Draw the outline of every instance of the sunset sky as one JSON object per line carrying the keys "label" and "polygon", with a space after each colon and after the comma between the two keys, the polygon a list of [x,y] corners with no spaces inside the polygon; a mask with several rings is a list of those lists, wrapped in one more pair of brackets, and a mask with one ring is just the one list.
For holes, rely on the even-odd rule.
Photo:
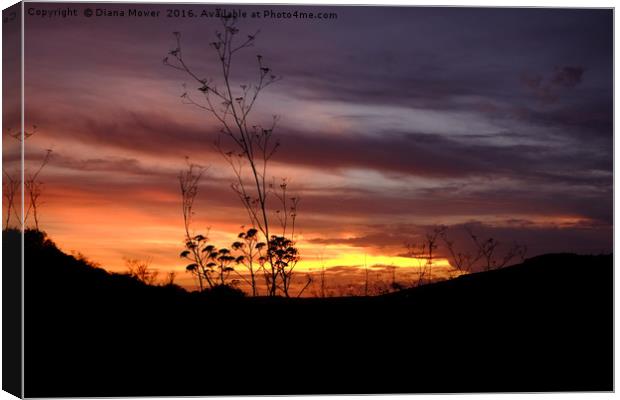
{"label": "sunset sky", "polygon": [[[264,90],[251,120],[266,124],[274,113],[281,118],[276,133],[282,144],[273,161],[270,176],[289,178],[289,189],[301,197],[298,221],[302,268],[325,266],[382,265],[408,266],[404,243],[418,240],[429,227],[440,224],[449,226],[460,245],[461,224],[471,224],[480,235],[528,245],[528,256],[552,252],[602,253],[612,251],[612,10],[317,7],[313,11],[337,12],[337,20],[241,19],[238,25],[244,35],[261,29],[255,47],[242,52],[232,70],[237,87],[254,76],[256,53],[283,79]],[[82,17],[86,5],[70,4],[80,16],[64,18],[25,17],[25,80],[26,126],[37,124],[37,133],[27,141],[27,158],[32,169],[50,147],[54,155],[42,175],[41,227],[64,251],[78,251],[112,271],[125,270],[124,258],[151,259],[151,265],[162,271],[177,270],[180,283],[192,284],[178,255],[183,248],[183,228],[177,175],[184,166],[184,156],[209,168],[197,198],[196,232],[209,231],[213,243],[227,246],[248,220],[230,186],[235,176],[212,145],[220,126],[202,110],[181,103],[184,82],[192,92],[196,85],[186,75],[162,65],[162,58],[174,47],[173,30],[182,33],[184,59],[205,76],[219,76],[213,50],[208,45],[220,23],[214,18],[165,18],[167,5],[134,5],[130,8],[161,10],[160,18]],[[312,11],[311,7],[254,6],[241,7],[249,12],[267,9]],[[56,9],[65,5],[29,3],[25,8]],[[18,115],[5,115],[4,129],[19,123]],[[119,4],[96,4],[90,8],[129,10]],[[212,10],[217,7],[174,5],[177,9]]]}

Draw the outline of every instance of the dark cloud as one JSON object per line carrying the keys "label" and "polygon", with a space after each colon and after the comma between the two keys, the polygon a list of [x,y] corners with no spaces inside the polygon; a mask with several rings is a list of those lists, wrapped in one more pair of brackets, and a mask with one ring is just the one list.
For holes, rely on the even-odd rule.
{"label": "dark cloud", "polygon": [[179,121],[170,115],[113,109],[103,115],[97,115],[90,113],[86,110],[76,110],[76,114],[69,118],[49,110],[44,110],[32,107],[29,116],[32,120],[36,120],[43,131],[47,140],[62,145],[64,139],[70,136],[72,141],[87,145],[129,150],[137,154],[145,155],[174,156],[182,159],[185,155],[208,154],[215,151],[213,145],[218,135],[217,129],[191,121]]}
{"label": "dark cloud", "polygon": [[[273,160],[293,165],[309,166],[328,170],[354,168],[373,169],[390,173],[438,178],[480,176],[499,176],[559,182],[565,179],[574,183],[578,176],[571,172],[577,167],[582,171],[611,171],[611,151],[603,147],[598,151],[585,152],[592,144],[577,148],[558,148],[554,146],[545,147],[527,144],[507,146],[490,144],[470,138],[466,141],[444,135],[409,132],[380,132],[372,135],[352,134],[317,134],[281,128],[276,132],[283,145]],[[33,110],[31,116],[43,126],[53,126],[55,131],[47,136],[61,138],[70,133],[73,140],[95,146],[103,146],[128,150],[145,155],[156,155],[160,157],[181,157],[188,155],[204,159],[217,154],[213,144],[218,136],[217,129],[205,123],[203,127],[194,122],[183,123],[168,115],[120,111],[104,119],[97,119],[92,116],[76,116],[69,120]],[[552,115],[528,114],[529,118],[542,119],[563,120],[568,125],[574,120],[569,112]],[[591,117],[575,121],[580,127],[595,126],[606,114],[595,114]],[[582,178],[594,182],[603,178],[608,184],[610,179],[594,176]]]}
{"label": "dark cloud", "polygon": [[574,87],[581,82],[584,72],[584,68],[580,67],[575,67],[566,66],[562,67],[557,67],[551,79],[551,83],[555,85],[570,88]]}
{"label": "dark cloud", "polygon": [[584,150],[592,147],[574,148],[560,148],[556,146],[522,145],[503,146],[480,143],[473,141],[456,140],[444,136],[420,133],[384,133],[378,136],[350,135],[339,135],[327,136],[287,132],[282,134],[283,149],[275,157],[280,162],[305,165],[328,169],[360,168],[413,176],[420,176],[441,179],[474,177],[507,178],[534,183],[546,182],[553,185],[611,185],[611,176],[598,173],[611,171],[612,159],[606,148],[588,152]]}
{"label": "dark cloud", "polygon": [[534,107],[523,107],[513,110],[513,114],[516,118],[549,131],[549,136],[558,140],[568,139],[581,148],[594,148],[607,153],[606,158],[611,161],[611,146],[613,137],[610,133],[613,129],[613,110],[611,97],[601,96],[603,97],[584,104],[576,104],[547,110]]}
{"label": "dark cloud", "polygon": [[[128,174],[143,175],[161,175],[163,171],[150,168],[145,166],[138,160],[134,158],[123,158],[119,157],[101,158],[88,158],[84,159],[62,154],[53,154],[53,168],[64,168],[72,170],[78,170],[85,173],[94,172],[104,172]],[[30,162],[35,160],[31,157]]]}
{"label": "dark cloud", "polygon": [[565,89],[572,89],[581,83],[585,70],[583,67],[573,66],[564,66],[560,67],[555,67],[554,71],[547,77],[539,75],[533,75],[523,74],[522,81],[528,89],[529,89],[544,102],[557,102],[561,96],[566,95],[563,91]]}

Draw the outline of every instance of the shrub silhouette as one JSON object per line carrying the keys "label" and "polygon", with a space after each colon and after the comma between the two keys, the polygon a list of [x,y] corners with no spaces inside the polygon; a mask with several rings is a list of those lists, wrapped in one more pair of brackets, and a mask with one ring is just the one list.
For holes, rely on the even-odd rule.
{"label": "shrub silhouette", "polygon": [[482,268],[486,271],[502,268],[515,258],[523,261],[527,252],[527,246],[515,242],[510,245],[504,253],[504,254],[500,256],[497,250],[501,243],[492,237],[484,239],[482,239],[474,233],[472,228],[468,226],[463,227],[468,233],[478,252],[475,259],[482,261]]}
{"label": "shrub silhouette", "polygon": [[445,226],[437,226],[429,229],[423,236],[423,240],[418,243],[406,243],[407,256],[420,260],[424,260],[424,262],[419,261],[418,286],[424,283],[424,278],[430,284],[433,280],[432,271],[433,261],[439,255],[448,258],[452,267],[462,274],[470,273],[477,269],[488,270],[504,268],[510,262],[514,260],[524,261],[527,250],[527,246],[515,242],[507,245],[491,237],[487,238],[480,238],[469,225],[465,225],[463,228],[474,247],[473,251],[459,248],[466,247],[462,243],[459,247],[449,234],[450,229]]}
{"label": "shrub silhouette", "polygon": [[131,259],[126,259],[125,261],[128,271],[128,275],[131,276],[148,285],[154,285],[156,281],[159,274],[158,271],[154,270],[150,267],[150,259],[145,260]]}
{"label": "shrub silhouette", "polygon": [[[445,229],[444,227],[434,227],[426,232],[423,236],[423,240],[418,243],[406,243],[405,246],[407,249],[407,255],[418,260],[419,268],[417,286],[421,285],[426,277],[429,283],[431,283],[433,279],[432,271],[437,252],[439,239]],[[422,263],[420,260],[426,260]]]}
{"label": "shrub silhouette", "polygon": [[202,292],[201,295],[207,298],[242,298],[246,296],[244,291],[231,285],[225,284],[219,284],[221,285],[216,285]]}

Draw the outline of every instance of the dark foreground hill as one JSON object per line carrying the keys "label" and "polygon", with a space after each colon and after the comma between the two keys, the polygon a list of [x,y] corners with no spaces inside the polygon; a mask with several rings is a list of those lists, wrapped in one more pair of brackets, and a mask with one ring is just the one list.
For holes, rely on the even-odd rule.
{"label": "dark foreground hill", "polygon": [[613,256],[545,255],[503,270],[474,274],[449,281],[375,298],[306,299],[230,299],[206,298],[175,288],[148,287],[128,277],[109,274],[61,252],[36,231],[26,235],[25,288],[25,394],[29,397],[172,395],[366,393],[423,392],[544,391],[613,391]]}

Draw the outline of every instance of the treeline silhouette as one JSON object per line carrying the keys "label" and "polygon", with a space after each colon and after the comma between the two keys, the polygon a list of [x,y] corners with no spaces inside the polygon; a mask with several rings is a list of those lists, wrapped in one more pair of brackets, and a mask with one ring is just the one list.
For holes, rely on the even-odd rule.
{"label": "treeline silhouette", "polygon": [[[64,254],[41,231],[27,230],[25,234],[25,393],[26,397],[284,394],[518,391],[608,391],[613,389],[613,302],[612,257],[559,254],[533,258],[520,265],[492,271],[476,273],[379,297],[321,298],[249,297],[188,292],[175,285],[150,286],[131,276],[108,273],[82,258]],[[3,232],[5,246],[19,245],[19,231],[9,230]],[[5,262],[4,268],[20,268]]]}

